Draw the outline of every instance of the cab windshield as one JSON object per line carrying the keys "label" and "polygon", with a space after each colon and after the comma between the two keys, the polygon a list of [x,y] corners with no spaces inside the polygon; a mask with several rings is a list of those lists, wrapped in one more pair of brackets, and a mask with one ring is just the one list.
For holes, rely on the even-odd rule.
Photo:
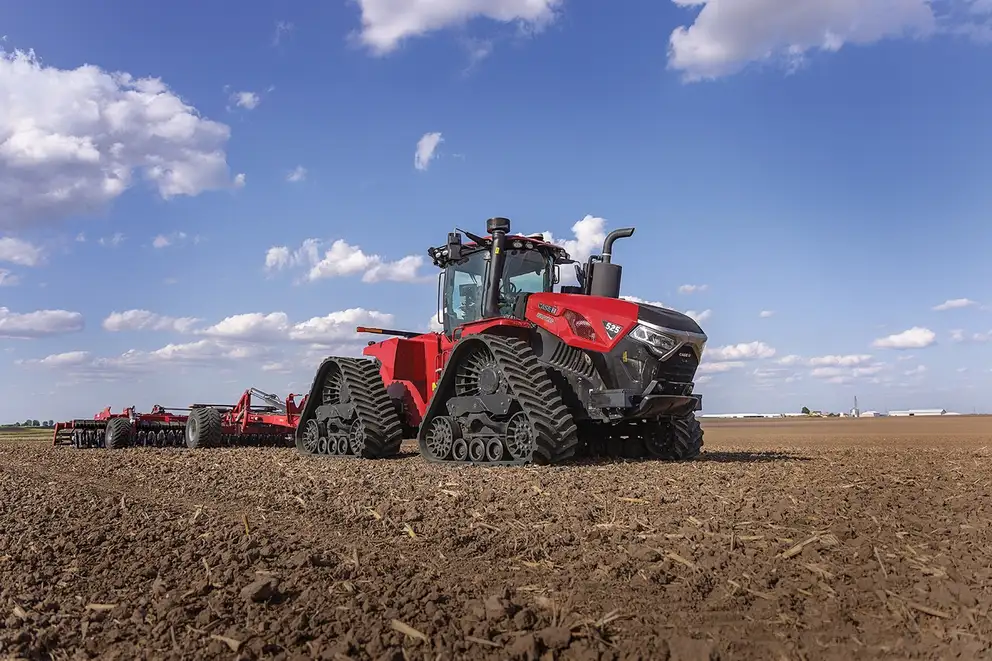
{"label": "cab windshield", "polygon": [[[443,313],[444,332],[449,335],[457,326],[481,319],[483,314],[484,285],[488,273],[489,251],[480,250],[470,254],[460,262],[449,266],[444,280]],[[500,284],[500,314],[504,316],[511,314],[517,298],[521,294],[551,291],[552,283],[550,259],[536,250],[512,249],[506,251],[503,277]]]}

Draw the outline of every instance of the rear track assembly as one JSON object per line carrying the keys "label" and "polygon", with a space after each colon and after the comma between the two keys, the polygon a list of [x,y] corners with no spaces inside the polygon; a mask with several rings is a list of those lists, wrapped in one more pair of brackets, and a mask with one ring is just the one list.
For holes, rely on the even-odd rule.
{"label": "rear track assembly", "polygon": [[326,359],[319,368],[311,389],[309,406],[301,419],[297,435],[297,449],[303,454],[329,457],[380,458],[397,454],[403,439],[403,430],[395,405],[388,395],[376,363],[368,359],[335,357]]}

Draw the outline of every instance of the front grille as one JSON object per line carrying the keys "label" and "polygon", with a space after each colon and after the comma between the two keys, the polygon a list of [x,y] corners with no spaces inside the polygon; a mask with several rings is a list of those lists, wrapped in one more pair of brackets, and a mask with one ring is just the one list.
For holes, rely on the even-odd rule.
{"label": "front grille", "polygon": [[660,381],[689,382],[693,380],[698,364],[698,360],[694,351],[691,346],[682,346],[667,360],[658,364],[655,379]]}

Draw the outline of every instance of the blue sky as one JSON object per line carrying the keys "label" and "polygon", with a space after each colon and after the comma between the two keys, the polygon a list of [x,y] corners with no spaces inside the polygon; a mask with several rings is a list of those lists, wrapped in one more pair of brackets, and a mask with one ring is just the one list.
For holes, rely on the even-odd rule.
{"label": "blue sky", "polygon": [[88,417],[104,406],[182,406],[195,401],[233,401],[250,384],[280,394],[305,391],[323,355],[358,352],[368,337],[351,332],[358,322],[426,330],[435,304],[435,271],[424,253],[456,225],[472,230],[494,215],[509,216],[516,230],[549,233],[582,256],[617,226],[638,228],[615,252],[625,268],[623,294],[693,313],[710,337],[701,376],[706,412],[841,410],[858,395],[862,408],[931,407],[982,412],[992,379],[991,148],[992,3],[987,0],[825,0],[796,10],[788,0],[578,2],[574,0],[361,0],[204,8],[202,3],[37,2],[7,7],[0,17],[0,322],[0,419]]}

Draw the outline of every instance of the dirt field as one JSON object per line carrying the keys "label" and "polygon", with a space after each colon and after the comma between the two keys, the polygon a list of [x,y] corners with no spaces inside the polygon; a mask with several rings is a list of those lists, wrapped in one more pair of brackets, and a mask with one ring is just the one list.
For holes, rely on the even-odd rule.
{"label": "dirt field", "polygon": [[681,464],[646,462],[521,469],[443,468],[411,456],[378,462],[304,459],[290,449],[77,451],[23,440],[0,443],[0,655],[14,658],[423,659],[873,659],[992,658],[992,417],[767,421],[706,421],[706,452],[700,461]]}

